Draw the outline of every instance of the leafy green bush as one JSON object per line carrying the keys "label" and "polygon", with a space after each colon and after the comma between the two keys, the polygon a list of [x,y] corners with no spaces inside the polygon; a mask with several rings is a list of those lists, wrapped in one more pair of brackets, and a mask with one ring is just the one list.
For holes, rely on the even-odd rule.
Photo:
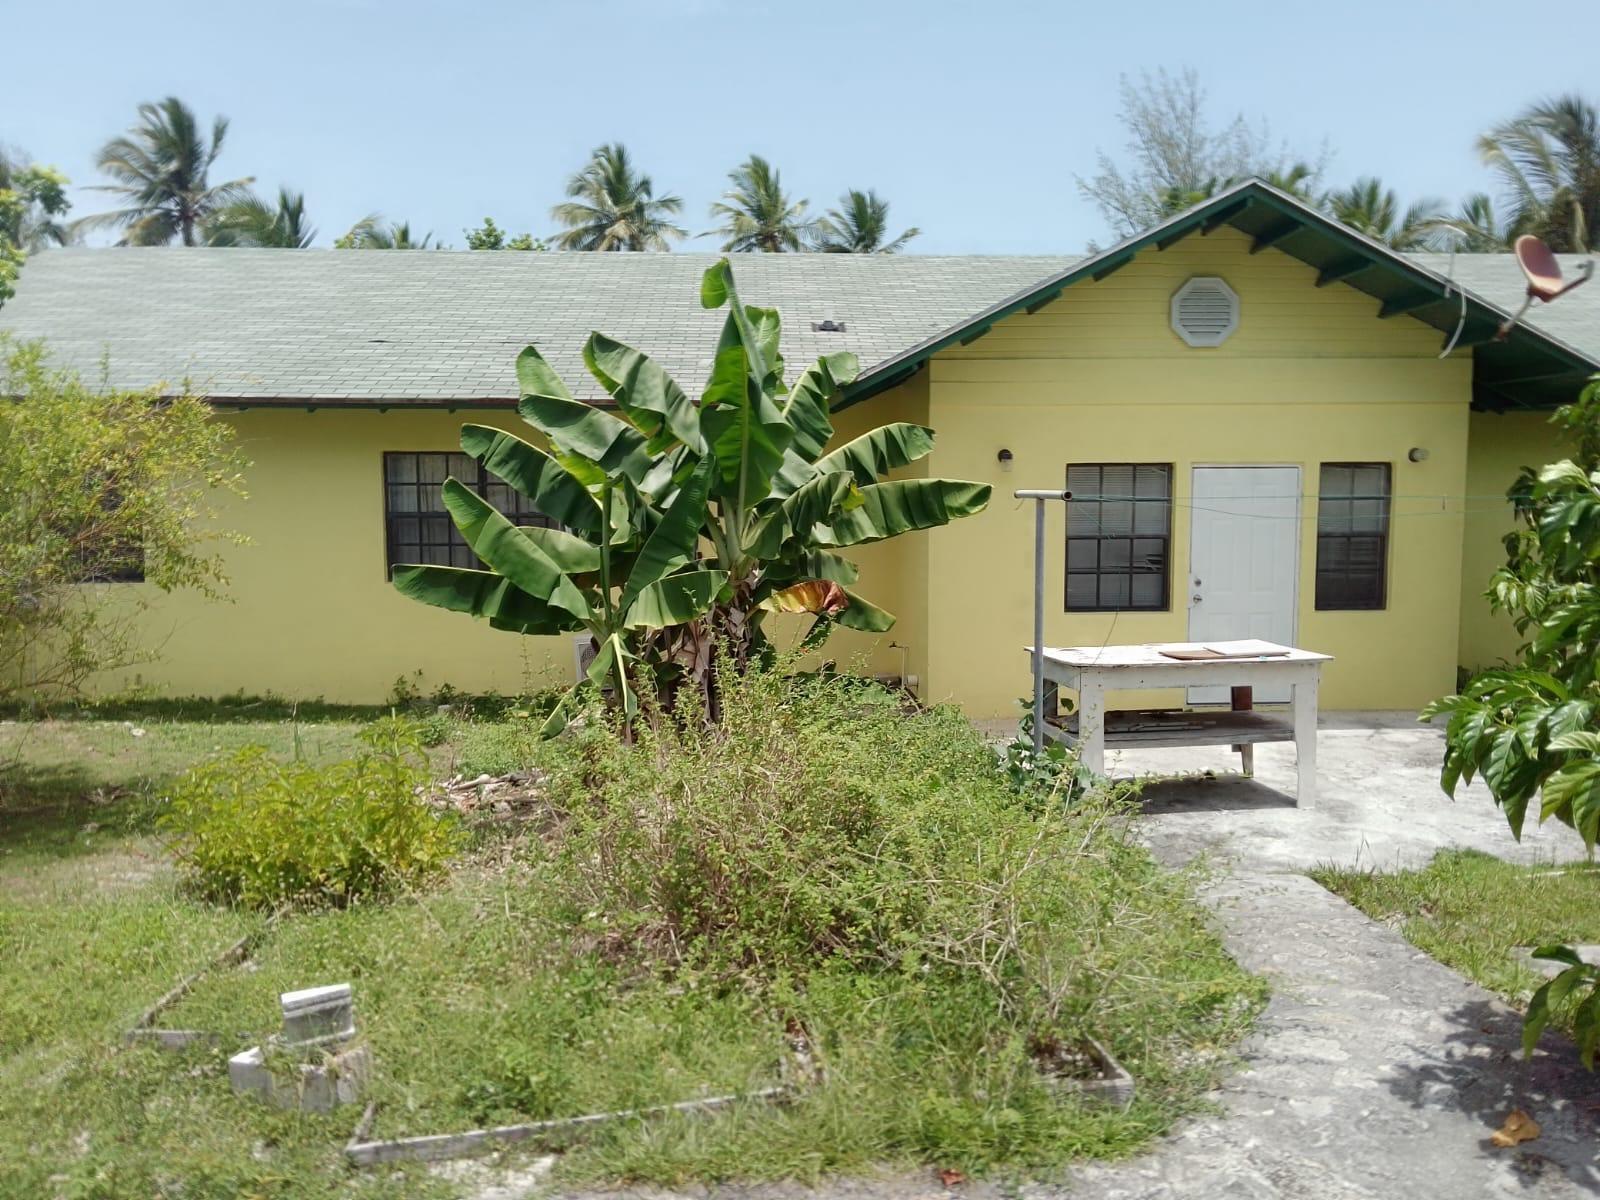
{"label": "leafy green bush", "polygon": [[257,907],[289,902],[339,904],[423,882],[441,873],[463,837],[453,817],[435,811],[425,798],[429,777],[418,726],[389,717],[376,722],[359,735],[365,748],[352,758],[323,767],[277,761],[263,747],[253,746],[203,762],[177,781],[160,825],[176,837],[176,857],[198,891],[209,898]]}
{"label": "leafy green bush", "polygon": [[[1475,674],[1458,691],[1423,708],[1424,721],[1448,713],[1441,787],[1453,797],[1459,784],[1480,776],[1519,840],[1530,805],[1536,801],[1539,822],[1553,817],[1575,830],[1591,856],[1600,838],[1600,377],[1594,378],[1574,403],[1561,407],[1551,419],[1572,440],[1573,456],[1535,471],[1526,467],[1509,492],[1520,527],[1504,539],[1508,562],[1494,574],[1487,597],[1493,609],[1507,613],[1527,641],[1516,664]],[[1584,1063],[1592,1068],[1600,1045],[1600,964],[1585,964],[1569,947],[1541,946],[1535,955],[1567,966],[1532,998],[1524,1027],[1525,1043],[1530,1054],[1550,1016],[1574,1005],[1573,1029]]]}

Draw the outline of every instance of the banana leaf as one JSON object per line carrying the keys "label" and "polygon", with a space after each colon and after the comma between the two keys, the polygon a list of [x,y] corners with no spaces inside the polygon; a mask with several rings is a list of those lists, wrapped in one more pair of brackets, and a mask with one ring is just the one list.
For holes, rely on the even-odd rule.
{"label": "banana leaf", "polygon": [[895,422],[875,429],[854,439],[816,461],[815,467],[818,472],[850,471],[859,485],[866,486],[875,483],[891,470],[904,467],[926,456],[934,447],[934,432],[930,429],[914,424]]}
{"label": "banana leaf", "polygon": [[725,324],[723,336],[701,404],[700,420],[710,453],[718,461],[718,494],[736,499],[746,506],[753,506],[771,492],[773,477],[781,468],[793,431],[772,398],[753,376],[748,345],[740,331],[740,322],[731,316]]}
{"label": "banana leaf", "polygon": [[580,620],[591,619],[591,605],[577,585],[536,545],[516,526],[470,489],[451,477],[442,488],[443,504],[466,542],[491,570],[508,578],[514,585],[534,598],[567,612]]}
{"label": "banana leaf", "polygon": [[726,301],[729,309],[700,407],[701,428],[720,468],[717,493],[750,507],[768,495],[794,431],[771,393],[776,383],[772,364],[768,362],[768,344],[772,335],[765,309],[756,311],[761,324],[754,324],[734,288],[730,266],[724,258],[706,272],[702,282],[702,304],[715,308]]}
{"label": "banana leaf", "polygon": [[641,589],[625,613],[624,624],[628,629],[658,629],[693,621],[707,612],[729,579],[726,572],[715,568],[703,568],[667,576]]}
{"label": "banana leaf", "polygon": [[571,392],[555,371],[534,346],[530,345],[520,352],[516,364],[516,370],[521,395],[543,395],[566,399],[573,399]]}
{"label": "banana leaf", "polygon": [[815,526],[829,520],[858,501],[850,496],[854,485],[849,473],[842,471],[815,477],[765,514],[751,532],[746,545],[747,552],[761,559],[778,558],[785,544],[794,539],[807,539]]}
{"label": "banana leaf", "polygon": [[540,601],[517,588],[509,579],[489,571],[432,565],[404,565],[395,567],[392,578],[393,585],[401,594],[440,608],[486,618],[497,628],[538,635],[554,634],[581,628],[581,624],[571,614]]}
{"label": "banana leaf", "polygon": [[587,677],[598,686],[613,688],[626,716],[631,717],[638,711],[637,698],[627,678],[627,664],[635,660],[635,656],[628,651],[619,634],[613,633],[600,641],[598,653],[587,669]]}
{"label": "banana leaf", "polygon": [[722,258],[705,271],[702,276],[700,299],[703,308],[714,309],[723,306],[733,293],[733,283],[731,262],[726,258]]}
{"label": "banana leaf", "polygon": [[794,430],[793,446],[806,461],[816,461],[835,432],[828,414],[839,397],[843,386],[853,381],[859,373],[859,361],[852,352],[840,352],[819,357],[797,380],[784,407],[785,415]]}
{"label": "banana leaf", "polygon": [[602,554],[598,545],[564,531],[541,526],[519,526],[520,533],[530,541],[567,576],[587,575],[599,571]]}
{"label": "banana leaf", "polygon": [[765,372],[763,383],[766,391],[782,391],[782,367],[783,361],[780,349],[781,319],[778,309],[745,304],[743,310],[749,324],[750,333],[759,352],[759,361]]}
{"label": "banana leaf", "polygon": [[531,501],[538,511],[570,529],[598,536],[601,522],[597,502],[585,486],[554,458],[512,434],[486,426],[468,424],[463,426],[460,440],[464,451],[481,462],[486,469]]}
{"label": "banana leaf", "polygon": [[798,580],[819,579],[849,585],[859,580],[859,569],[853,562],[837,553],[821,550],[806,550],[772,563],[766,568],[764,582],[779,587]]}
{"label": "banana leaf", "polygon": [[972,515],[986,507],[992,490],[990,485],[966,481],[935,479],[912,479],[876,484],[859,489],[863,502],[853,509],[839,513],[826,525],[818,525],[813,533],[819,545],[842,547],[878,541],[911,531],[943,526],[953,519]]}
{"label": "banana leaf", "polygon": [[584,346],[584,362],[635,427],[647,437],[650,452],[657,455],[677,442],[689,446],[697,454],[705,453],[705,441],[700,429],[698,409],[692,400],[662,368],[642,352],[597,332],[592,334]]}
{"label": "banana leaf", "polygon": [[834,620],[840,625],[863,632],[876,633],[886,632],[894,626],[896,619],[894,615],[872,604],[848,589],[843,589],[849,605],[835,615]]}
{"label": "banana leaf", "polygon": [[657,464],[656,458],[649,453],[645,436],[624,420],[585,402],[546,395],[527,394],[519,400],[518,410],[524,419],[546,434],[557,449],[592,461],[608,474],[621,473],[639,485]]}
{"label": "banana leaf", "polygon": [[700,531],[706,515],[708,490],[713,461],[707,457],[679,490],[673,503],[645,541],[631,569],[619,605],[626,612],[642,591],[688,563],[695,557],[699,544]]}

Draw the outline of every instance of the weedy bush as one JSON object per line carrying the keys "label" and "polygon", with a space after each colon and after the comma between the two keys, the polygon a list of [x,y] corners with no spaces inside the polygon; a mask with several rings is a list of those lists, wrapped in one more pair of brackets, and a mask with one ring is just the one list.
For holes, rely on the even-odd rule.
{"label": "weedy bush", "polygon": [[175,854],[196,890],[207,898],[259,908],[288,902],[337,905],[424,882],[440,874],[463,840],[457,822],[429,806],[425,794],[429,779],[421,731],[414,723],[387,717],[360,733],[363,749],[352,758],[318,768],[303,761],[279,762],[263,747],[252,746],[205,761],[178,780],[159,822],[175,838]]}
{"label": "weedy bush", "polygon": [[1171,892],[1174,885],[1132,840],[1124,801],[1101,793],[1069,804],[1065,789],[1015,789],[993,751],[954,708],[909,714],[895,695],[842,678],[786,679],[775,671],[728,679],[720,725],[711,728],[688,713],[636,732],[632,746],[612,726],[598,721],[546,759],[551,799],[565,811],[545,879],[557,905],[605,948],[700,972],[769,979],[801,977],[821,965],[949,974],[983,981],[999,1004],[1046,1024],[1097,988],[1085,980],[1107,966],[1107,934],[1123,922],[1130,934],[1150,919],[1136,892],[1144,885]]}

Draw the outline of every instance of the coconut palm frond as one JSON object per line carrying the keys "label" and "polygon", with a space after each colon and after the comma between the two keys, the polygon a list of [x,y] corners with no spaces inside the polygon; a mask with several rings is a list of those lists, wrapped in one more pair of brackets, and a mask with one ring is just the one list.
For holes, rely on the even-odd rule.
{"label": "coconut palm frond", "polygon": [[317,233],[307,221],[304,194],[280,188],[275,206],[253,193],[222,206],[209,222],[205,231],[207,245],[307,249],[313,242]]}
{"label": "coconut palm frond", "polygon": [[1600,107],[1573,93],[1532,105],[1514,119],[1492,129],[1479,140],[1480,155],[1495,172],[1505,192],[1511,232],[1535,234],[1559,252],[1586,252],[1596,231],[1600,231]]}
{"label": "coconut palm frond", "polygon": [[889,202],[870,189],[863,191],[852,189],[841,195],[839,206],[818,219],[812,231],[812,250],[828,253],[895,253],[920,234],[920,230],[913,226],[892,239],[888,235]]}
{"label": "coconut palm frond", "polygon": [[779,252],[800,250],[812,233],[815,223],[806,217],[808,200],[792,201],[782,188],[780,172],[761,156],[753,154],[743,163],[728,173],[733,186],[709,209],[713,218],[720,218],[723,223],[707,233],[724,237],[723,250],[730,252]]}
{"label": "coconut palm frond", "polygon": [[569,201],[552,206],[551,217],[565,228],[554,240],[559,249],[594,251],[669,251],[673,241],[687,236],[687,230],[666,219],[682,210],[682,199],[675,195],[655,196],[652,178],[636,169],[622,143],[600,145],[593,153],[589,162],[568,180],[566,191]]}
{"label": "coconut palm frond", "polygon": [[1438,240],[1442,205],[1437,199],[1425,198],[1402,209],[1396,191],[1386,188],[1376,177],[1365,177],[1356,180],[1349,188],[1329,192],[1327,199],[1328,207],[1335,218],[1366,236],[1397,250],[1419,250],[1432,248]]}
{"label": "coconut palm frond", "polygon": [[343,235],[335,241],[335,249],[424,250],[443,248],[433,239],[432,231],[419,237],[413,233],[408,221],[386,223],[380,214],[374,213],[360,219]]}
{"label": "coconut palm frond", "polygon": [[251,176],[212,185],[208,175],[222,150],[228,127],[226,117],[215,118],[208,138],[200,129],[193,112],[179,98],[170,96],[159,102],[139,105],[139,122],[126,135],[110,139],[100,150],[96,166],[114,182],[93,188],[122,197],[123,208],[81,219],[73,227],[78,231],[107,228],[123,229],[123,244],[167,244],[174,240],[195,246],[201,232],[224,207],[247,200]]}

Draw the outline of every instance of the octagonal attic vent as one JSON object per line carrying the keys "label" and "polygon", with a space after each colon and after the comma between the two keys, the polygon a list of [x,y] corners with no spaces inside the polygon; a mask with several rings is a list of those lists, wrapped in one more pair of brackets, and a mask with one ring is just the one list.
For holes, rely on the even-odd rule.
{"label": "octagonal attic vent", "polygon": [[1171,302],[1171,321],[1174,331],[1189,345],[1195,347],[1213,347],[1221,345],[1238,327],[1240,298],[1222,279],[1215,277],[1196,277],[1187,281],[1173,294]]}

